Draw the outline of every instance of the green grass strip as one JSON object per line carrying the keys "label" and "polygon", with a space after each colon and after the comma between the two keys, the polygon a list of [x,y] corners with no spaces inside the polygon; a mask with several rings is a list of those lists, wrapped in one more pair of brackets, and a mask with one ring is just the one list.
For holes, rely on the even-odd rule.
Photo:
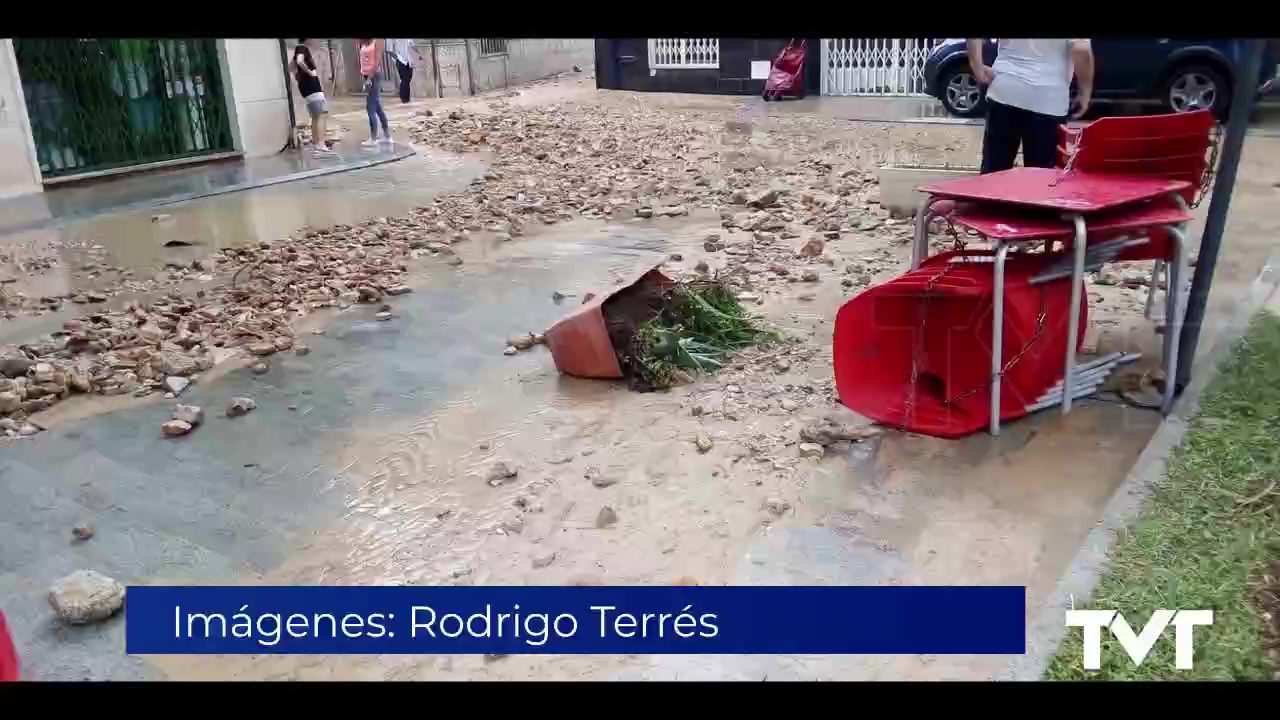
{"label": "green grass strip", "polygon": [[1090,603],[1077,608],[1117,609],[1138,632],[1155,609],[1213,609],[1214,625],[1195,629],[1194,669],[1181,671],[1174,667],[1174,632],[1171,624],[1141,666],[1135,667],[1119,643],[1104,628],[1100,671],[1083,671],[1081,629],[1071,627],[1045,673],[1046,679],[1153,680],[1271,680],[1275,667],[1266,654],[1262,611],[1254,602],[1251,584],[1280,553],[1280,318],[1266,314],[1259,316],[1204,395],[1200,411],[1136,522],[1116,539],[1107,572]]}

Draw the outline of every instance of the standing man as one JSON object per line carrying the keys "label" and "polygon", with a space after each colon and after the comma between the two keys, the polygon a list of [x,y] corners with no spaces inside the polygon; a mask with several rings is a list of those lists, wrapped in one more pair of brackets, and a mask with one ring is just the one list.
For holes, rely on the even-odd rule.
{"label": "standing man", "polygon": [[399,79],[399,95],[402,103],[408,103],[410,99],[410,83],[413,72],[412,53],[415,49],[414,41],[410,39],[391,39],[392,49],[396,59],[397,71]]}
{"label": "standing man", "polygon": [[299,39],[291,61],[295,69],[295,78],[299,93],[304,99],[307,110],[311,118],[311,134],[314,153],[319,156],[336,156],[334,152],[328,148],[325,117],[328,112],[327,101],[324,95],[316,66],[307,39]]}
{"label": "standing man", "polygon": [[1052,168],[1056,164],[1057,128],[1066,121],[1071,104],[1070,85],[1074,73],[1077,95],[1072,117],[1079,118],[1088,110],[1093,87],[1094,61],[1089,39],[999,39],[996,61],[988,67],[982,57],[984,39],[967,39],[969,63],[979,84],[987,87],[986,97],[987,111],[983,142],[981,174],[1011,169],[1021,145],[1024,167]]}

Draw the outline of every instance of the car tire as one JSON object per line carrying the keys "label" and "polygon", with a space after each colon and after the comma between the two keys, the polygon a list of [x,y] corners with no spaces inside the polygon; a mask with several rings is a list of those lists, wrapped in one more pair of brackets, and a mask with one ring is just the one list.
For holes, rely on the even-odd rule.
{"label": "car tire", "polygon": [[1219,119],[1225,120],[1230,103],[1231,89],[1226,79],[1220,71],[1208,65],[1200,64],[1188,64],[1174,68],[1168,75],[1162,85],[1160,100],[1166,112],[1175,113],[1209,108]]}
{"label": "car tire", "polygon": [[[968,118],[981,117],[986,110],[985,93],[978,85],[972,71],[966,63],[959,62],[951,65],[939,75],[938,84],[940,99],[947,112],[955,117]],[[975,91],[976,101],[972,98]]]}

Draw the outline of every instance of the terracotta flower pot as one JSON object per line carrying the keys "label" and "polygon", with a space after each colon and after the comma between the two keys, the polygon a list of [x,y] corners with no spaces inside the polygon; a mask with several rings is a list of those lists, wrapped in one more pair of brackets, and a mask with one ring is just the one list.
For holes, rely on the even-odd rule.
{"label": "terracotta flower pot", "polygon": [[617,359],[616,351],[610,339],[603,307],[610,298],[644,280],[653,280],[665,286],[673,282],[654,265],[605,292],[587,295],[581,305],[556,323],[544,333],[545,341],[559,372],[582,378],[615,379],[624,377]]}

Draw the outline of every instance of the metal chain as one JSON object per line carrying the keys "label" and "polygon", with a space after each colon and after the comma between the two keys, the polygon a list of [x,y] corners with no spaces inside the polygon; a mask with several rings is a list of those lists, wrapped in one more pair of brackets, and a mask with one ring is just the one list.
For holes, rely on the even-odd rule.
{"label": "metal chain", "polygon": [[1056,187],[1073,169],[1074,163],[1079,151],[1080,143],[1080,134],[1083,130],[1083,128],[1073,136],[1074,140],[1070,147],[1066,162],[1060,174],[1049,182],[1049,187]]}
{"label": "metal chain", "polygon": [[[989,388],[997,378],[1002,379],[1007,372],[1028,352],[1042,335],[1045,327],[1047,318],[1045,284],[1041,284],[1040,289],[1040,306],[1036,321],[1036,328],[1032,336],[1022,347],[1018,352],[1005,363],[995,377],[964,392],[949,399],[944,398],[943,402],[944,406],[950,406],[968,398],[978,392]],[[1000,352],[999,348],[993,348],[992,352]]]}
{"label": "metal chain", "polygon": [[[949,273],[953,262],[942,263],[942,268],[927,281],[923,292],[924,296],[920,304],[919,321],[912,361],[908,399],[904,411],[904,418],[910,420],[913,416],[916,395],[920,369],[924,359],[928,311],[933,294],[935,284]],[[965,245],[949,216],[942,216],[947,225],[948,232],[953,242],[953,250],[964,253]],[[927,237],[927,223],[925,230]],[[967,257],[962,256],[967,262]]]}
{"label": "metal chain", "polygon": [[1192,209],[1197,208],[1204,199],[1209,196],[1217,170],[1217,165],[1223,132],[1220,126],[1215,125],[1211,133],[1210,147],[1209,151],[1210,155],[1205,171],[1202,176],[1201,184],[1196,197],[1190,205]]}
{"label": "metal chain", "polygon": [[[924,359],[928,311],[936,283],[945,277],[955,263],[948,262],[926,282],[920,307],[920,319],[912,361],[908,399],[904,411],[904,419],[909,422],[913,417],[920,370]],[[950,398],[943,398],[943,406],[952,406],[991,386],[998,379],[1002,379],[1034,346],[1043,335],[1047,320],[1046,297],[1046,285],[1040,285],[1040,305],[1036,320],[1036,326],[1031,338],[1005,363],[994,377]],[[951,220],[944,216],[956,250],[963,253],[965,245]],[[1000,351],[993,347],[992,352]]]}

